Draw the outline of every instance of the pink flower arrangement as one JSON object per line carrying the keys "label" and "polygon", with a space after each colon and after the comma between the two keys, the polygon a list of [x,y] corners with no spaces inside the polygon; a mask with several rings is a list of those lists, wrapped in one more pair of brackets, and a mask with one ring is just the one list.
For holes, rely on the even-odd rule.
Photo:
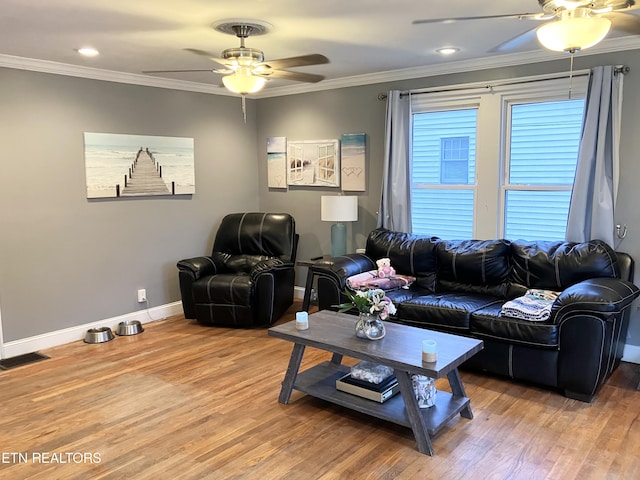
{"label": "pink flower arrangement", "polygon": [[345,295],[349,298],[350,302],[338,306],[341,312],[345,312],[354,307],[361,313],[378,314],[381,320],[387,319],[390,314],[392,315],[396,313],[396,308],[390,298],[386,296],[385,292],[380,289],[371,289],[369,290],[360,290],[353,292],[346,290]]}

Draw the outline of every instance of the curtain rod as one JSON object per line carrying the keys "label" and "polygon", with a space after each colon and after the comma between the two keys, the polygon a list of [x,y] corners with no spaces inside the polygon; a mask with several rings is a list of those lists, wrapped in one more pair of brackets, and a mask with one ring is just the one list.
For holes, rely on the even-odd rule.
{"label": "curtain rod", "polygon": [[[590,70],[579,70],[581,71],[571,73],[569,72],[560,73],[542,78],[530,78],[522,80],[511,80],[497,81],[489,83],[483,83],[462,85],[458,87],[446,87],[442,88],[436,87],[432,87],[424,89],[408,90],[400,92],[401,97],[409,95],[417,95],[431,93],[440,93],[460,91],[476,88],[480,88],[491,89],[497,86],[505,86],[539,82],[574,77],[572,78],[587,76],[589,75]],[[619,73],[626,74],[630,72],[630,67],[626,65],[615,66],[614,73]],[[377,98],[381,101],[386,100],[388,93],[380,93]]]}

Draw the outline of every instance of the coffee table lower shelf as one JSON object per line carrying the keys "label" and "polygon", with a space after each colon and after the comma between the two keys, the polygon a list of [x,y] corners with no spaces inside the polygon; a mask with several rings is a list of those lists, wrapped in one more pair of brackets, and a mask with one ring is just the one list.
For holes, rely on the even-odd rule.
{"label": "coffee table lower shelf", "polygon": [[[336,389],[336,381],[350,371],[350,367],[326,361],[297,374],[293,388],[314,397],[394,423],[411,428],[412,426],[406,412],[402,395],[398,394],[381,404]],[[449,421],[455,417],[470,404],[469,398],[455,396],[448,392],[439,390],[436,396],[436,402],[434,406],[419,410],[426,423],[429,435],[434,435]]]}

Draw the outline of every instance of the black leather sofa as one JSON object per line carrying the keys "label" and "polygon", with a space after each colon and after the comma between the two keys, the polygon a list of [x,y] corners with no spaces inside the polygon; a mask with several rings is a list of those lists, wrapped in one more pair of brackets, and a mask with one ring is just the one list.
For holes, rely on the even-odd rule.
{"label": "black leather sofa", "polygon": [[[376,268],[375,260],[388,256],[397,273],[417,277],[409,288],[387,292],[397,306],[397,314],[389,321],[478,338],[484,340],[484,349],[466,362],[464,366],[557,389],[570,398],[590,402],[600,387],[621,361],[627,331],[630,305],[640,294],[640,290],[632,283],[634,263],[629,255],[615,251],[602,241],[580,243],[540,241],[478,240],[450,241],[379,229],[368,235],[365,254],[350,254],[317,262],[311,267],[317,279],[319,309],[328,309],[347,300],[344,293],[346,278]],[[552,306],[549,318],[542,322],[534,322],[500,315],[502,305],[507,301],[523,295],[529,288],[561,291]]]}
{"label": "black leather sofa", "polygon": [[223,218],[216,234],[211,256],[202,256],[181,260],[177,263],[183,310],[186,319],[195,319],[201,324],[230,327],[248,327],[269,326],[281,316],[293,302],[295,275],[294,267],[298,240],[294,219],[290,214],[253,212],[228,214]]}

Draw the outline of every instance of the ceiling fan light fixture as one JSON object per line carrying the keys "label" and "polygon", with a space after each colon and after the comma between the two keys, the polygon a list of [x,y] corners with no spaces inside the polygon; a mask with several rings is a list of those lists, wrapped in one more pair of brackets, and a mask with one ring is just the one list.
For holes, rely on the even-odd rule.
{"label": "ceiling fan light fixture", "polygon": [[568,10],[562,11],[559,20],[550,22],[541,26],[536,30],[536,34],[539,41],[545,48],[555,51],[576,51],[588,48],[595,45],[604,39],[608,33],[611,27],[611,21],[606,18],[598,16],[590,16],[588,8],[577,8],[574,10]]}
{"label": "ceiling fan light fixture", "polygon": [[248,74],[239,70],[233,74],[222,77],[222,80],[225,87],[232,92],[243,95],[255,93],[261,90],[265,85],[266,79],[262,77]]}

